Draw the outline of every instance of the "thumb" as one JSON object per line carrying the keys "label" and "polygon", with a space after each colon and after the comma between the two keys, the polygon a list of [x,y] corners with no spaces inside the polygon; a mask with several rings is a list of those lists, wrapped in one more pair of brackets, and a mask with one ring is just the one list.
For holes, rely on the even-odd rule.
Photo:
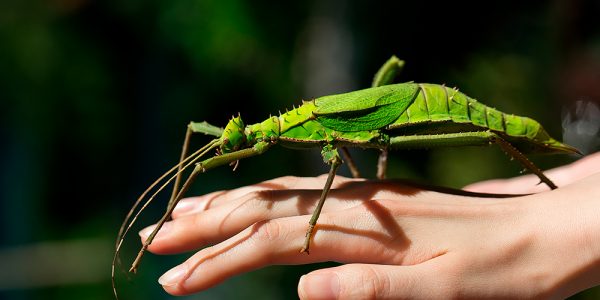
{"label": "thumb", "polygon": [[445,275],[436,272],[432,265],[426,263],[421,265],[405,266],[375,265],[367,264],[350,264],[332,268],[315,271],[301,277],[298,288],[299,297],[304,300],[347,299],[385,299],[414,298],[443,298],[449,295],[443,292],[445,285],[439,281]]}

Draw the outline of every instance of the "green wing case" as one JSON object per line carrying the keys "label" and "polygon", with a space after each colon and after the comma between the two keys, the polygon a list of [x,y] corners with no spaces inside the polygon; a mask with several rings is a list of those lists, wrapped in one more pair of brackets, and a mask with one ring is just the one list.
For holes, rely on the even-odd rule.
{"label": "green wing case", "polygon": [[403,83],[361,90],[343,94],[327,96],[316,99],[314,103],[316,107],[313,113],[318,121],[325,127],[341,131],[351,131],[374,130],[383,128],[397,119],[400,115],[412,102],[418,93],[419,88],[417,84],[411,83]]}

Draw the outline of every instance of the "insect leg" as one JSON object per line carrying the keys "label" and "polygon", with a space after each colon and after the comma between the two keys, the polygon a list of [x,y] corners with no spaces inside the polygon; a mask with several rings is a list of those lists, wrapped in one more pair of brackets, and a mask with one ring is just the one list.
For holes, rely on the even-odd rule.
{"label": "insect leg", "polygon": [[[116,299],[118,299],[116,286],[115,269],[117,265],[121,265],[119,255],[122,244],[127,234],[140,215],[156,196],[161,191],[166,187],[182,172],[197,161],[204,155],[219,145],[219,139],[215,139],[183,160],[160,177],[144,191],[136,201],[125,218],[121,226],[117,237],[113,259],[111,266],[111,280],[114,294]],[[144,202],[143,201],[150,192],[161,183],[162,181],[162,185]],[[140,204],[143,203],[142,207],[137,209]],[[174,171],[176,174],[169,178]]]}
{"label": "insect leg", "polygon": [[389,60],[385,62],[375,75],[372,83],[372,87],[377,87],[392,84],[395,78],[402,70],[405,63],[404,61],[399,59],[395,56],[392,56]]}
{"label": "insect leg", "polygon": [[324,202],[327,197],[336,174],[336,170],[342,162],[337,151],[330,146],[326,146],[322,151],[322,155],[325,162],[331,165],[330,171],[325,185],[318,203],[309,222],[309,226],[306,233],[304,243],[302,248],[299,252],[304,252],[309,253],[310,240],[312,236],[313,231],[322,209]]}
{"label": "insect leg", "polygon": [[519,151],[507,141],[497,134],[490,131],[478,131],[476,132],[448,133],[446,134],[421,135],[397,136],[390,138],[390,147],[397,149],[423,149],[439,147],[458,146],[465,146],[486,145],[492,143],[498,144],[503,150],[516,159],[526,168],[539,177],[541,181],[548,185],[552,189],[557,189],[556,185],[544,175],[542,171],[530,161]]}
{"label": "insect leg", "polygon": [[520,151],[507,141],[500,137],[501,136],[495,135],[497,136],[492,140],[501,147],[506,153],[515,158],[526,168],[539,177],[541,181],[545,183],[551,189],[556,189],[557,187],[550,179],[546,177],[540,169],[536,166],[524,155]]}
{"label": "insect leg", "polygon": [[[377,87],[392,84],[396,77],[402,70],[404,66],[405,62],[399,59],[394,55],[387,61],[382,66],[375,75],[372,83],[372,87]],[[383,149],[378,159],[377,170],[377,179],[385,179],[387,167],[388,149]]]}
{"label": "insect leg", "polygon": [[190,139],[193,131],[191,127],[188,125],[181,152],[177,176],[173,185],[173,188],[171,196],[169,203],[171,203],[177,195],[181,179],[182,169],[182,164],[181,164],[187,155],[189,144]]}
{"label": "insect leg", "polygon": [[181,162],[186,158],[191,137],[192,133],[202,133],[219,137],[221,136],[223,129],[212,125],[204,121],[205,122],[191,122],[188,124],[180,157],[180,162],[178,170],[178,174],[173,185],[173,189],[169,203],[171,203],[177,195],[180,184],[181,178],[181,174],[182,166]]}
{"label": "insect leg", "polygon": [[203,133],[207,135],[211,135],[216,137],[220,137],[223,133],[223,129],[219,127],[210,124],[205,121],[201,122],[190,122],[190,124],[188,124],[188,128],[194,132],[197,133]]}
{"label": "insect leg", "polygon": [[388,150],[387,149],[383,149],[378,159],[377,170],[377,178],[380,179],[385,179],[386,175],[387,165],[388,154]]}
{"label": "insect leg", "polygon": [[350,170],[353,177],[354,178],[361,178],[361,175],[349,152],[346,147],[342,147],[341,150],[345,160]]}
{"label": "insect leg", "polygon": [[130,272],[135,272],[145,251],[152,242],[154,238],[160,229],[169,218],[177,203],[181,200],[196,178],[199,174],[216,167],[228,164],[235,161],[264,153],[272,145],[267,142],[259,142],[252,147],[214,157],[209,158],[201,162],[197,163],[194,169],[185,182],[173,201],[169,202],[168,208],[144,243],[130,269]]}

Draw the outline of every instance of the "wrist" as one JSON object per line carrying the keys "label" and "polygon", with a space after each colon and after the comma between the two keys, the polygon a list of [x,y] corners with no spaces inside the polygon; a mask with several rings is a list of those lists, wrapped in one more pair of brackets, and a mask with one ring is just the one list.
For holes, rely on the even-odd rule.
{"label": "wrist", "polygon": [[600,176],[593,180],[587,179],[570,186],[553,191],[536,195],[531,212],[537,236],[538,236],[543,255],[547,256],[548,265],[554,267],[548,270],[548,292],[553,296],[564,298],[586,289],[600,284],[600,217],[600,189],[593,185],[599,181]]}

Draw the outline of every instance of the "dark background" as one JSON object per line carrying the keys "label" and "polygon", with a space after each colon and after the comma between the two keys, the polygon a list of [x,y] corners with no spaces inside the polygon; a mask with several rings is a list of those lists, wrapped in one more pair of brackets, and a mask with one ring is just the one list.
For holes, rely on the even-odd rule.
{"label": "dark background", "polygon": [[[232,0],[214,1],[190,0],[153,1],[29,0],[5,0],[0,3],[0,226],[0,299],[110,299],[110,262],[113,244],[120,222],[139,193],[164,171],[177,162],[186,124],[191,120],[224,126],[231,115],[240,113],[247,123],[257,122],[304,99],[367,87],[379,66],[394,53],[408,62],[399,80],[437,83],[460,87],[463,92],[505,112],[529,116],[539,120],[553,136],[571,143],[587,153],[599,149],[600,54],[599,1],[453,1],[311,1],[292,3]],[[483,179],[517,176],[521,168],[496,148],[469,148],[395,152],[392,156],[389,175],[455,188]],[[242,161],[235,174],[228,168],[217,169],[199,178],[192,194],[236,187],[284,175],[312,176],[326,172],[317,151],[296,151],[277,148],[262,156]],[[296,298],[296,282],[302,274],[323,265],[271,267],[233,278],[218,287],[184,299],[240,298],[281,299]],[[146,255],[139,274],[130,282],[120,275],[119,282],[125,299],[171,299],[155,281],[162,273],[190,255],[163,257]],[[374,173],[376,153],[355,151],[359,165],[369,174]],[[543,169],[574,161],[570,156],[532,157]],[[165,203],[163,198],[149,210],[135,230],[155,222]],[[131,262],[139,243],[134,234],[125,246],[124,261]],[[579,299],[600,297],[599,288],[578,295]],[[195,147],[209,139],[197,137]]]}

